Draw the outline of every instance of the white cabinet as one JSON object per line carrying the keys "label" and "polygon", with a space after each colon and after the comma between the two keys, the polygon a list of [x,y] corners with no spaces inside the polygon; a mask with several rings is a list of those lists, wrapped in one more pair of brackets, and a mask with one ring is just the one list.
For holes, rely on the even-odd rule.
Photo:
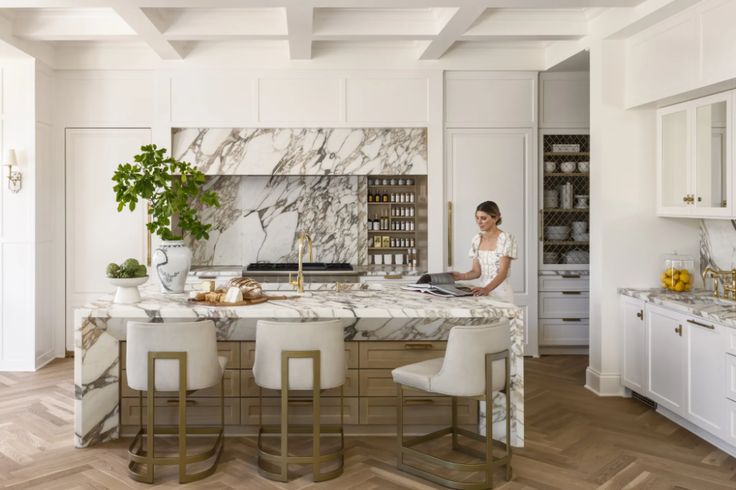
{"label": "white cabinet", "polygon": [[662,406],[679,415],[684,416],[685,390],[686,363],[685,350],[686,344],[683,334],[685,328],[683,315],[664,308],[649,305],[646,314],[647,327],[646,338],[646,368],[647,396]]}
{"label": "white cabinet", "polygon": [[660,109],[657,114],[657,212],[658,216],[726,218],[733,217],[733,183],[734,173],[731,168],[733,163],[732,134],[732,92],[726,92]]}
{"label": "white cabinet", "polygon": [[540,128],[589,128],[589,72],[547,72],[540,74],[539,86]]}
{"label": "white cabinet", "polygon": [[641,394],[645,394],[645,359],[646,327],[644,319],[645,311],[645,305],[644,301],[622,295],[620,300],[621,350],[621,371],[622,382],[626,387]]}
{"label": "white cabinet", "polygon": [[686,418],[702,428],[712,433],[717,434],[724,432],[726,417],[724,406],[726,402],[725,382],[726,366],[726,357],[733,357],[725,354],[722,341],[722,327],[702,319],[686,318],[687,368],[687,393]]}

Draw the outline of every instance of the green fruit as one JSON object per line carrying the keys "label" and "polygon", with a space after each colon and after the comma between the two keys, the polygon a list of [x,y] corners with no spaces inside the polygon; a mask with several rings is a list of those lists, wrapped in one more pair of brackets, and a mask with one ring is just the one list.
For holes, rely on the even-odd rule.
{"label": "green fruit", "polygon": [[126,271],[131,275],[127,277],[132,277],[136,272],[140,264],[139,264],[137,260],[133,258],[126,259],[121,265],[121,269]]}
{"label": "green fruit", "polygon": [[109,263],[106,269],[106,273],[107,277],[116,278],[117,278],[120,270],[120,268],[117,264],[113,263]]}
{"label": "green fruit", "polygon": [[137,269],[136,272],[135,277],[143,277],[147,276],[147,269],[145,265],[141,264],[140,264]]}

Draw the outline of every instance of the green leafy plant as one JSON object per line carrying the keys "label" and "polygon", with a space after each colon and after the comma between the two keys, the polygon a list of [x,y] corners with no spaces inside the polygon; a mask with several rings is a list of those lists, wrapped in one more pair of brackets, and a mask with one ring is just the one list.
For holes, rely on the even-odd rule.
{"label": "green leafy plant", "polygon": [[145,265],[141,264],[134,258],[129,258],[120,264],[112,263],[108,264],[106,271],[107,278],[135,278],[147,276],[147,269]]}
{"label": "green leafy plant", "polygon": [[[216,192],[211,190],[205,191],[202,186],[205,182],[205,175],[189,163],[176,160],[172,157],[166,157],[166,149],[153,144],[141,146],[141,153],[134,156],[134,163],[124,163],[119,165],[112,178],[119,212],[126,207],[132,212],[142,198],[151,204],[147,211],[151,217],[150,222],[146,225],[149,231],[158,235],[164,240],[180,240],[185,232],[196,239],[207,239],[212,225],[202,223],[197,216],[196,204],[208,207],[220,207],[219,198]],[[175,218],[179,234],[174,233],[173,226]]]}

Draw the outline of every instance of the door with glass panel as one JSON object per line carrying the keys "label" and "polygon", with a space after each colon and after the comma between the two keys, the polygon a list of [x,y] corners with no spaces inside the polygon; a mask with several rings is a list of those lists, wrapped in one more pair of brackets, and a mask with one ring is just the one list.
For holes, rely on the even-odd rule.
{"label": "door with glass panel", "polygon": [[688,212],[690,208],[690,183],[692,179],[690,173],[690,151],[691,146],[688,119],[688,109],[686,105],[679,105],[659,110],[658,112],[658,160],[657,164],[658,172],[658,185],[657,192],[658,214],[667,215],[671,214],[682,215]]}

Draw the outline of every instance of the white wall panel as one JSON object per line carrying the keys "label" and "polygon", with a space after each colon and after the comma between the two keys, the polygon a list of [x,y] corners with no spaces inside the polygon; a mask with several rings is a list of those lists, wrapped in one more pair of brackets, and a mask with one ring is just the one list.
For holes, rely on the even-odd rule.
{"label": "white wall panel", "polygon": [[514,73],[482,72],[453,72],[447,74],[445,82],[445,120],[448,127],[475,127],[479,126],[494,127],[530,127],[536,125],[536,80],[537,76],[535,72]]}
{"label": "white wall panel", "polygon": [[589,81],[587,73],[550,73],[540,75],[540,128],[587,128],[589,124]]}
{"label": "white wall panel", "polygon": [[154,107],[154,84],[152,75],[148,72],[124,72],[117,74],[113,72],[97,75],[93,73],[59,72],[57,79],[57,101],[60,118],[69,126],[96,125],[120,125],[126,123],[130,125],[143,125],[152,120]]}
{"label": "white wall panel", "polygon": [[703,84],[713,83],[727,79],[736,77],[736,29],[734,29],[734,21],[736,17],[736,1],[726,1],[718,4],[702,12],[700,21],[702,42],[702,78]]}
{"label": "white wall panel", "polygon": [[27,242],[4,242],[0,251],[2,263],[2,284],[0,293],[2,297],[2,342],[0,354],[0,370],[34,370],[34,313],[33,274],[29,272],[33,270],[32,245]]}
{"label": "white wall panel", "polygon": [[259,80],[259,121],[267,123],[313,123],[343,120],[341,108],[342,90],[342,79],[325,77],[323,78],[284,78],[278,79],[264,78]]}
{"label": "white wall panel", "polygon": [[346,83],[346,107],[347,121],[385,123],[391,123],[426,122],[428,117],[428,78],[347,78]]}
{"label": "white wall panel", "polygon": [[172,76],[170,82],[171,122],[194,122],[198,124],[209,122],[219,125],[231,123],[240,124],[257,121],[257,99],[256,95],[257,78],[241,73],[219,72],[207,73],[177,73]]}

